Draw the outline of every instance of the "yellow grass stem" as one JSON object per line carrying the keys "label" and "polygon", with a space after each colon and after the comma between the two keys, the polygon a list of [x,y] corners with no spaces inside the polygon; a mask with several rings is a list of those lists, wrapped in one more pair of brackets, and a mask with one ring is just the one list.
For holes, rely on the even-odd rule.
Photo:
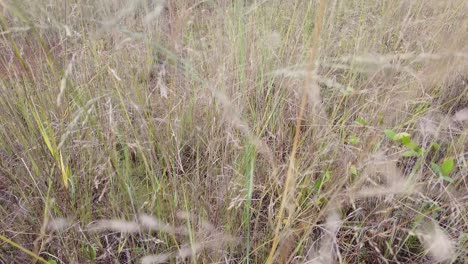
{"label": "yellow grass stem", "polygon": [[[276,224],[273,241],[267,261],[267,264],[273,263],[274,258],[279,242],[281,227],[283,223],[283,218],[286,204],[289,204],[287,199],[294,195],[290,191],[291,186],[295,179],[294,167],[300,134],[300,129],[304,113],[308,98],[308,90],[310,89],[312,82],[312,76],[314,68],[314,64],[318,48],[319,40],[322,27],[322,22],[328,2],[327,0],[320,0],[318,6],[317,12],[315,17],[314,28],[312,43],[308,65],[308,73],[303,87],[302,94],[298,116],[296,120],[296,126],[292,149],[290,155],[289,164],[281,202]],[[285,224],[285,226],[289,226],[289,219]]]}
{"label": "yellow grass stem", "polygon": [[0,240],[22,251],[36,260],[46,264],[49,262],[44,259],[31,251],[25,248],[13,241],[5,237],[0,234]]}

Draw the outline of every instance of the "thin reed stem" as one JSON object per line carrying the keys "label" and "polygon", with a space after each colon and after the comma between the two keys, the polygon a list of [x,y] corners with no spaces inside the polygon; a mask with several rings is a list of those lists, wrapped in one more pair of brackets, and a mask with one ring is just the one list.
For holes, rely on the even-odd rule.
{"label": "thin reed stem", "polygon": [[[322,22],[328,2],[327,0],[320,0],[315,18],[315,25],[313,35],[312,44],[308,65],[308,73],[302,90],[302,94],[299,111],[296,121],[296,125],[292,149],[290,155],[286,179],[283,191],[282,198],[276,224],[272,246],[267,261],[268,264],[272,264],[278,246],[281,228],[286,204],[294,204],[292,203],[288,203],[288,198],[293,197],[293,182],[295,182],[295,178],[294,167],[300,134],[300,129],[308,97],[309,96],[308,91],[310,89],[312,82],[312,76],[314,69],[314,64],[316,56],[318,50],[320,34],[322,29]],[[285,228],[290,225],[289,217],[285,224]]]}

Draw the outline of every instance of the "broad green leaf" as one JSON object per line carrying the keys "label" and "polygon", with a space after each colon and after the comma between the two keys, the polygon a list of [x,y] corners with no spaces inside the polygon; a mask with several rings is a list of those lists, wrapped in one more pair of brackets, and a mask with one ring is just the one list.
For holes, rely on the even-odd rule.
{"label": "broad green leaf", "polygon": [[407,148],[414,151],[418,152],[418,154],[422,154],[422,150],[416,143],[411,140],[410,135],[411,134],[406,133],[402,132],[404,133],[398,133],[395,137],[395,141],[399,141],[400,142]]}
{"label": "broad green leaf", "polygon": [[[454,181],[453,179],[449,177],[445,174],[443,172],[441,166],[440,166],[433,162],[431,162],[431,167],[434,172],[440,177],[444,180],[450,183],[453,183]],[[447,171],[450,166],[450,163],[449,161],[446,169]],[[450,171],[450,173],[453,169],[454,165],[453,163]],[[446,159],[446,161],[442,166],[448,161]],[[453,162],[453,160],[451,161]]]}
{"label": "broad green leaf", "polygon": [[401,133],[396,134],[394,138],[394,140],[399,141],[400,141],[404,144],[411,141],[410,138],[410,134],[409,134],[405,132],[401,132]]}
{"label": "broad green leaf", "polygon": [[449,175],[453,170],[455,165],[455,163],[453,159],[446,159],[440,167],[441,171],[441,173],[445,176]]}
{"label": "broad green leaf", "polygon": [[55,260],[48,260],[47,263],[50,264],[57,264],[57,261]]}
{"label": "broad green leaf", "polygon": [[404,146],[409,149],[417,152],[420,154],[422,154],[422,151],[420,147],[415,143],[411,141],[410,142],[404,143]]}
{"label": "broad green leaf", "polygon": [[434,150],[438,151],[440,149],[440,145],[438,143],[434,142],[432,145],[432,148],[434,148]]}
{"label": "broad green leaf", "polygon": [[385,129],[387,130],[384,130],[384,133],[389,139],[394,140],[395,140],[396,134],[393,130],[389,129]]}

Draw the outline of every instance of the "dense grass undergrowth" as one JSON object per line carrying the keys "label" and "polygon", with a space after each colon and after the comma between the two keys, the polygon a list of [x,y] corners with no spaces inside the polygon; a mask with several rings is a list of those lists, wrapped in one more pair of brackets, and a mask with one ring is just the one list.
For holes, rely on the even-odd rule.
{"label": "dense grass undergrowth", "polygon": [[102,0],[2,0],[0,10],[0,263],[465,263],[468,249],[468,88],[467,3],[463,0],[338,0],[296,1]]}

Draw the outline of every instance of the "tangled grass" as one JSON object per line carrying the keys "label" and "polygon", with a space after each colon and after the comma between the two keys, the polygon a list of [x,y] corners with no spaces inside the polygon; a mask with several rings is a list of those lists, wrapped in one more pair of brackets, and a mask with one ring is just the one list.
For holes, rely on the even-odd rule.
{"label": "tangled grass", "polygon": [[289,1],[107,0],[103,1],[1,0],[0,9],[0,263],[402,263],[465,263],[468,248],[467,189],[468,162],[467,5],[465,0],[346,0]]}

